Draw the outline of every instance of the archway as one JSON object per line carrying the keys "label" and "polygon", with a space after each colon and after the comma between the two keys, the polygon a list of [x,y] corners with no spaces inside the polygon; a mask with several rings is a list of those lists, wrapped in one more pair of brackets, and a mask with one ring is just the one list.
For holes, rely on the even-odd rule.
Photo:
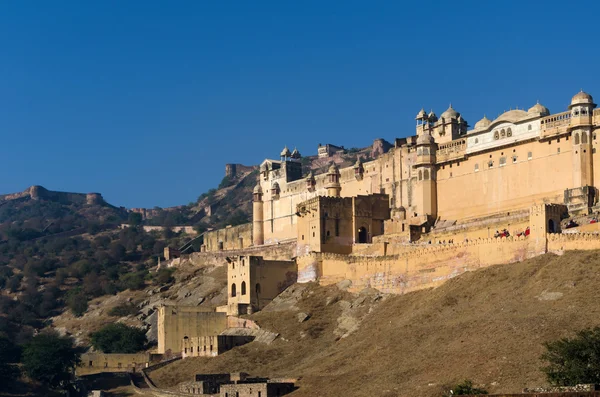
{"label": "archway", "polygon": [[360,227],[358,230],[358,243],[367,243],[367,231],[365,227]]}
{"label": "archway", "polygon": [[244,280],[241,285],[241,295],[246,295],[246,284]]}
{"label": "archway", "polygon": [[231,296],[234,297],[236,296],[236,285],[234,282],[231,287]]}
{"label": "archway", "polygon": [[548,232],[551,233],[555,233],[555,227],[554,222],[551,218],[548,222]]}

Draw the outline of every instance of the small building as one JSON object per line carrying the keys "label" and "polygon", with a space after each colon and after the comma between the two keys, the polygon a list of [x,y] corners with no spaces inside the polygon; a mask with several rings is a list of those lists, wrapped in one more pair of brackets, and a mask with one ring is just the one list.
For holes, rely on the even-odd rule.
{"label": "small building", "polygon": [[230,316],[260,310],[270,302],[285,289],[297,281],[297,263],[292,260],[266,260],[260,256],[236,256],[227,258],[228,264],[228,307],[227,312]]}
{"label": "small building", "polygon": [[330,144],[327,144],[323,145],[319,144],[318,149],[318,156],[319,158],[323,158],[330,157],[337,152],[345,150],[343,146],[338,146]]}
{"label": "small building", "polygon": [[297,213],[298,217],[297,228],[298,236],[297,241],[299,253],[318,252],[326,252],[342,254],[350,254],[354,244],[360,244],[371,243],[373,237],[384,234],[384,222],[390,218],[389,198],[388,194],[373,194],[367,196],[345,197],[332,197],[318,196],[303,202],[297,205]]}
{"label": "small building", "polygon": [[213,357],[221,354],[237,346],[243,345],[254,340],[254,336],[222,335],[214,335],[216,336],[185,337],[182,343],[183,347],[182,354],[182,358],[193,357]]}

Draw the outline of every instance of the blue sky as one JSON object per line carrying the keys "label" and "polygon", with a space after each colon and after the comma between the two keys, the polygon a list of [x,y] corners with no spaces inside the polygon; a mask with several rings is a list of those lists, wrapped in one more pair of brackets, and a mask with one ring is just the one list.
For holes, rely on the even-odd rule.
{"label": "blue sky", "polygon": [[451,103],[472,125],[485,114],[491,118],[510,108],[532,106],[538,99],[554,113],[565,110],[573,94],[583,89],[600,99],[600,81],[596,76],[600,55],[594,16],[599,14],[599,2],[580,4],[548,1],[459,1],[455,2],[347,1],[112,1],[0,2],[0,194],[20,191],[35,183],[56,191],[101,192],[110,203],[131,207],[164,207],[188,203],[221,181],[226,163],[259,164],[265,157],[276,158],[283,146],[296,147],[304,154],[316,154],[317,143],[334,143],[348,147],[369,145],[374,138],[392,139],[414,134],[414,116],[422,106],[441,114]]}

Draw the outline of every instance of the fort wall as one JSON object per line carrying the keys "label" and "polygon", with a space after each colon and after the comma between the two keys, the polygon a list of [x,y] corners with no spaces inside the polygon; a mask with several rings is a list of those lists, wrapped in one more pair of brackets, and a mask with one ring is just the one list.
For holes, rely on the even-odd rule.
{"label": "fort wall", "polygon": [[252,223],[248,223],[232,227],[230,226],[222,229],[206,232],[204,235],[204,244],[206,252],[212,252],[224,250],[231,250],[247,248],[252,245],[253,239],[253,228]]}
{"label": "fort wall", "polygon": [[136,372],[148,367],[152,360],[151,354],[147,353],[123,354],[117,354],[113,353],[109,354],[101,353],[85,353],[81,355],[81,363],[76,369],[77,375],[85,375],[103,372]]}

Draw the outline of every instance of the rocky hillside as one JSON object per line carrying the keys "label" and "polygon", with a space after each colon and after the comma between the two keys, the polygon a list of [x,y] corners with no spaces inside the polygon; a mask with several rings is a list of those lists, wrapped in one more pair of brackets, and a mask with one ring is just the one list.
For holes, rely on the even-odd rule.
{"label": "rocky hillside", "polygon": [[336,286],[297,285],[288,290],[278,301],[263,311],[249,316],[265,328],[281,334],[270,346],[254,342],[234,349],[216,358],[189,358],[152,372],[151,377],[161,387],[167,388],[190,379],[197,373],[244,371],[253,375],[277,377],[297,377],[299,389],[291,396],[440,396],[445,385],[468,378],[492,392],[519,392],[522,388],[545,384],[539,357],[543,350],[543,342],[570,335],[583,328],[600,325],[598,304],[600,276],[599,252],[572,252],[559,257],[550,254],[520,263],[496,266],[464,274],[435,289],[416,292],[400,296],[385,296],[371,289],[353,295],[344,290],[347,284]]}

